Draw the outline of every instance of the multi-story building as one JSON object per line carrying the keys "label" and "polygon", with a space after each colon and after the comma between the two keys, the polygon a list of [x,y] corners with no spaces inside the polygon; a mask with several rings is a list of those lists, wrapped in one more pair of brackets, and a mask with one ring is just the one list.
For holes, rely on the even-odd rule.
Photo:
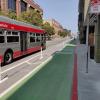
{"label": "multi-story building", "polygon": [[51,25],[49,26],[52,26],[54,28],[55,32],[55,36],[58,36],[58,32],[61,31],[61,32],[64,31],[63,27],[62,26],[59,22],[54,19],[49,19],[51,20],[47,19],[49,20],[44,20],[44,23],[47,22]]}
{"label": "multi-story building", "polygon": [[41,17],[43,15],[43,11],[41,7],[36,3],[32,0],[0,0],[0,10],[6,13],[7,12],[10,10],[16,12],[17,16],[21,14],[21,12],[26,11],[29,9],[33,9],[37,11],[39,14],[40,12]]}
{"label": "multi-story building", "polygon": [[[83,37],[81,38],[80,39],[85,42],[82,43],[86,43],[86,41],[88,41],[87,43],[89,44],[90,48],[90,57],[94,58],[96,62],[100,63],[100,28],[99,30],[100,24],[100,15],[95,15],[97,14],[90,13],[90,7],[89,9],[90,1],[92,0],[79,0],[79,15],[82,13],[83,18],[79,18],[81,17],[79,16],[78,24],[79,22],[79,27],[80,37]],[[84,9],[81,8],[83,7]],[[81,26],[80,24],[81,21]],[[97,18],[99,19],[96,19]]]}

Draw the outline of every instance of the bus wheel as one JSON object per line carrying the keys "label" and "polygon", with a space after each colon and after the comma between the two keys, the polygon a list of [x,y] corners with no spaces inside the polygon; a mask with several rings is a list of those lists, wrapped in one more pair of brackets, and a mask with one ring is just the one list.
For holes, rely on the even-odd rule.
{"label": "bus wheel", "polygon": [[13,58],[13,54],[10,52],[6,52],[4,58],[4,64],[8,64],[12,62]]}

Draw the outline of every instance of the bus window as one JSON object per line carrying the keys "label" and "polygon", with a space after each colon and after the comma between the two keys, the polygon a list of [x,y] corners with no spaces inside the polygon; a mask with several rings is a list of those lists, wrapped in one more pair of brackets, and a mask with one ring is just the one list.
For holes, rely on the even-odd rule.
{"label": "bus window", "polygon": [[0,31],[0,35],[3,35],[3,33],[4,32]]}
{"label": "bus window", "polygon": [[36,34],[36,41],[39,42],[41,41],[41,37],[40,34]]}
{"label": "bus window", "polygon": [[12,32],[12,35],[18,35],[18,32]]}
{"label": "bus window", "polygon": [[45,41],[46,39],[46,38],[45,34],[42,34],[42,41]]}
{"label": "bus window", "polygon": [[11,35],[11,31],[7,31],[6,34],[7,35]]}
{"label": "bus window", "polygon": [[30,43],[35,42],[35,33],[30,33]]}
{"label": "bus window", "polygon": [[2,30],[0,30],[0,43],[4,43],[5,42],[4,31]]}
{"label": "bus window", "polygon": [[4,43],[4,36],[0,36],[0,43]]}
{"label": "bus window", "polygon": [[41,35],[41,41],[42,39],[42,42],[44,37],[42,33]]}
{"label": "bus window", "polygon": [[17,36],[7,36],[7,41],[8,43],[13,42],[19,42],[19,37]]}
{"label": "bus window", "polygon": [[46,41],[46,34],[44,34],[44,41]]}
{"label": "bus window", "polygon": [[8,43],[15,42],[19,42],[19,37],[18,32],[14,32],[8,31],[6,33],[7,37],[7,41]]}

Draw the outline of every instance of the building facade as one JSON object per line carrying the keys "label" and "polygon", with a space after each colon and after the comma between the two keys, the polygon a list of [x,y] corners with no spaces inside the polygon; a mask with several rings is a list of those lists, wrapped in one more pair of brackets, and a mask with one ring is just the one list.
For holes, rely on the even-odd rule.
{"label": "building facade", "polygon": [[[79,21],[78,19],[79,27],[78,25],[80,34],[80,41],[81,39],[82,43],[86,43],[87,40],[89,42],[87,42],[90,47],[90,58],[94,59],[97,63],[100,63],[100,28],[99,30],[100,24],[100,15],[95,14],[91,14],[89,10],[90,8],[89,9],[90,1],[92,0],[79,0],[79,16],[81,12],[83,17],[84,18],[80,18],[80,15],[79,17]],[[82,9],[82,4],[84,6],[83,8],[85,9]],[[81,26],[80,24],[81,21]]]}
{"label": "building facade", "polygon": [[81,43],[85,43],[85,39],[84,36],[85,38],[84,34],[84,30],[83,25],[84,27],[83,23],[84,25],[84,0],[79,0],[79,5],[78,9],[79,13],[78,18],[78,29],[80,34],[79,35],[80,41]]}
{"label": "building facade", "polygon": [[53,27],[55,31],[55,35],[56,37],[59,36],[58,33],[59,31],[63,32],[64,30],[62,26],[59,22],[54,19],[49,19],[51,20],[44,20],[44,23],[47,22],[49,23],[51,27]]}
{"label": "building facade", "polygon": [[0,10],[6,13],[10,10],[11,11],[15,12],[17,15],[18,16],[22,13],[20,12],[26,11],[30,9],[34,9],[35,10],[39,13],[40,13],[41,17],[43,15],[43,11],[41,7],[36,3],[32,0],[0,0]]}

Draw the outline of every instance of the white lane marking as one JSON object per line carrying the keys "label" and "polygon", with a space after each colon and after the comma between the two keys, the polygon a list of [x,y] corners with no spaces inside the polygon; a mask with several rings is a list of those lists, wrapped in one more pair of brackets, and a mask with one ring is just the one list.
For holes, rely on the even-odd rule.
{"label": "white lane marking", "polygon": [[25,62],[29,65],[31,65],[33,63],[27,62]]}
{"label": "white lane marking", "polygon": [[7,77],[5,78],[1,80],[0,79],[0,84],[7,80],[9,78]]}
{"label": "white lane marking", "polygon": [[56,53],[59,54],[74,54],[71,52],[66,52],[68,51],[64,52],[57,51]]}
{"label": "white lane marking", "polygon": [[77,45],[71,44],[66,44],[66,46],[75,46]]}
{"label": "white lane marking", "polygon": [[1,72],[2,75],[4,73],[15,68],[25,63],[26,63],[30,64],[27,62],[39,56],[41,55],[37,55],[25,61],[23,61],[23,62],[16,65],[12,67]]}
{"label": "white lane marking", "polygon": [[42,67],[44,67],[45,64],[49,62],[52,58],[52,57],[51,55],[48,59],[43,62],[41,62],[43,63],[33,69],[30,73],[29,71],[29,74],[28,74],[14,84],[2,93],[0,94],[0,98],[4,96],[8,93],[10,92],[8,91],[10,91],[16,87],[16,86],[21,84],[21,82],[22,82],[30,76],[32,75],[32,76],[36,74]]}
{"label": "white lane marking", "polygon": [[43,62],[37,62],[35,63],[31,63],[34,64],[41,64]]}

